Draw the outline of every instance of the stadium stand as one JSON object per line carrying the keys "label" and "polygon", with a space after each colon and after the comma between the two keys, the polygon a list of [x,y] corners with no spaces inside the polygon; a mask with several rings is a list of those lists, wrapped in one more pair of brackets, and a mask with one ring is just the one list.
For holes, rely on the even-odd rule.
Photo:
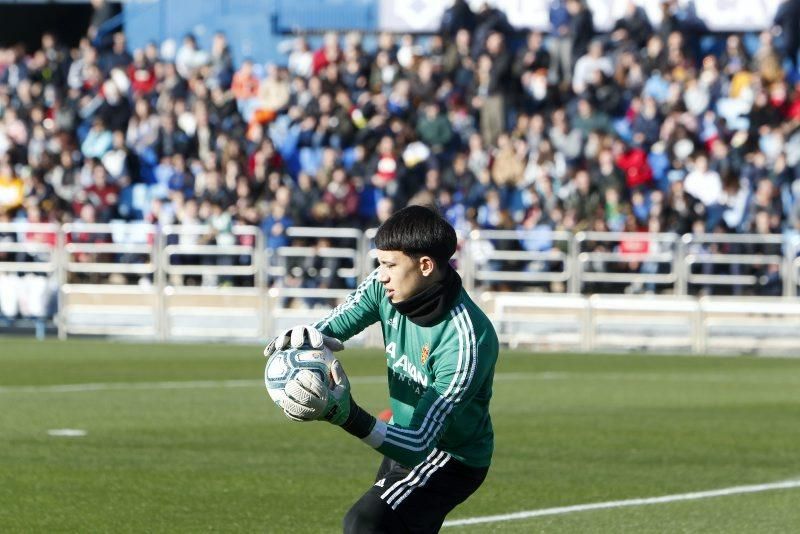
{"label": "stadium stand", "polygon": [[[800,76],[797,69],[797,20],[779,11],[774,26],[756,34],[703,32],[675,2],[664,2],[663,20],[656,28],[634,3],[608,32],[594,33],[590,9],[580,0],[552,2],[549,33],[517,31],[502,12],[485,4],[478,13],[460,0],[445,12],[438,33],[419,35],[327,33],[319,40],[296,35],[282,63],[263,65],[249,58],[235,64],[224,32],[216,33],[208,50],[189,34],[174,49],[158,42],[130,51],[123,30],[100,35],[95,25],[73,50],[46,33],[35,51],[16,46],[0,50],[0,263],[0,312],[4,316],[51,316],[57,307],[46,293],[58,287],[46,278],[63,246],[64,284],[166,286],[199,294],[205,286],[244,291],[262,286],[286,292],[281,308],[327,306],[328,291],[348,290],[368,267],[369,232],[396,208],[411,203],[436,204],[461,235],[462,269],[470,286],[495,291],[756,296],[797,295],[800,218]],[[38,305],[22,304],[10,277],[26,278],[26,296],[43,293]]]}

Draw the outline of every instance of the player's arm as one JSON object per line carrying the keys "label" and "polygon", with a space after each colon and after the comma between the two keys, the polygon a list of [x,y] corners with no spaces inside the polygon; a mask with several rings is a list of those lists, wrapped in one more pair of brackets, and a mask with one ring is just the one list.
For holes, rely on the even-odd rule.
{"label": "player's arm", "polygon": [[[480,365],[478,355],[481,345],[467,339],[458,354],[440,356],[434,364],[435,379],[418,403],[409,426],[405,427],[380,421],[357,405],[350,393],[349,382],[337,359],[332,369],[335,386],[331,391],[312,373],[302,374],[286,385],[289,396],[300,400],[296,406],[284,405],[284,410],[290,418],[309,419],[308,413],[318,414],[314,418],[325,419],[341,427],[385,455],[404,465],[413,466],[424,460],[433,449],[448,426],[477,392],[492,370],[492,365]],[[297,410],[297,417],[292,417],[293,409]]]}
{"label": "player's arm", "polygon": [[456,419],[463,409],[476,394],[492,371],[494,365],[481,365],[479,354],[482,346],[465,333],[465,339],[458,354],[440,354],[433,363],[434,371],[434,380],[431,387],[427,388],[416,407],[410,423],[407,427],[376,421],[369,433],[363,440],[383,454],[407,466],[416,465],[425,459],[436,446],[440,438],[452,421]]}
{"label": "player's arm", "polygon": [[338,351],[343,349],[342,341],[352,337],[380,319],[379,308],[380,299],[383,294],[383,290],[377,278],[379,272],[375,270],[347,297],[343,303],[335,308],[323,319],[314,324],[297,326],[282,332],[272,339],[264,351],[264,355],[268,357],[277,350],[281,350],[290,347],[299,348],[304,345],[309,345],[313,348],[320,348],[324,345],[333,351]]}
{"label": "player's arm", "polygon": [[380,320],[379,303],[385,291],[378,280],[378,269],[376,269],[366,277],[358,287],[346,298],[344,302],[335,308],[323,319],[313,325],[324,334],[342,340],[347,340]]}
{"label": "player's arm", "polygon": [[379,452],[403,465],[410,466],[416,465],[423,461],[435,447],[441,436],[455,417],[460,411],[459,405],[463,406],[463,401],[457,401],[444,397],[433,388],[428,388],[416,408],[411,423],[408,427],[403,427],[396,424],[387,424],[380,421],[376,421],[367,435],[361,438],[364,442],[373,447]]}

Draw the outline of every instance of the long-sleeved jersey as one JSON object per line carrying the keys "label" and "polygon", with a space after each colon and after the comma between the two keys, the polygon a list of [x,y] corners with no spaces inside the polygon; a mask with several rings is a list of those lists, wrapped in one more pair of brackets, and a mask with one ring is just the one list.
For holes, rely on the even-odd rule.
{"label": "long-sleeved jersey", "polygon": [[495,365],[498,354],[498,341],[492,323],[462,288],[444,319],[430,327],[419,326],[397,311],[391,304],[380,282],[377,269],[368,276],[346,300],[315,326],[327,335],[346,340],[380,320],[384,340],[389,390],[393,418],[378,443],[372,443],[378,451],[406,466],[418,465],[436,446],[469,466],[484,467],[490,464],[493,448],[493,432],[489,411]]}

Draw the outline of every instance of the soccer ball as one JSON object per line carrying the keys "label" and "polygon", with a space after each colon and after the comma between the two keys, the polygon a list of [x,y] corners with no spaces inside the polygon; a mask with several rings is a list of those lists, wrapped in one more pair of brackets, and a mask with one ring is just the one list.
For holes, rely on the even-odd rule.
{"label": "soccer ball", "polygon": [[298,349],[292,348],[274,352],[267,361],[265,369],[265,383],[267,391],[272,400],[281,408],[282,402],[286,397],[284,390],[286,383],[293,378],[302,370],[308,370],[314,373],[322,380],[326,387],[330,387],[332,380],[330,369],[335,358],[330,350],[324,346],[319,349],[312,349],[302,348]]}

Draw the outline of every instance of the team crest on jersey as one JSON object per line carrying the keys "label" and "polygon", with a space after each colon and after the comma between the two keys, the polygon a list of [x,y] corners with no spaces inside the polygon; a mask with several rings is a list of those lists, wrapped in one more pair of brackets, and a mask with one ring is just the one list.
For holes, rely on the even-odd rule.
{"label": "team crest on jersey", "polygon": [[429,357],[430,349],[428,343],[424,344],[421,351],[421,355],[420,359],[422,364],[424,365]]}

